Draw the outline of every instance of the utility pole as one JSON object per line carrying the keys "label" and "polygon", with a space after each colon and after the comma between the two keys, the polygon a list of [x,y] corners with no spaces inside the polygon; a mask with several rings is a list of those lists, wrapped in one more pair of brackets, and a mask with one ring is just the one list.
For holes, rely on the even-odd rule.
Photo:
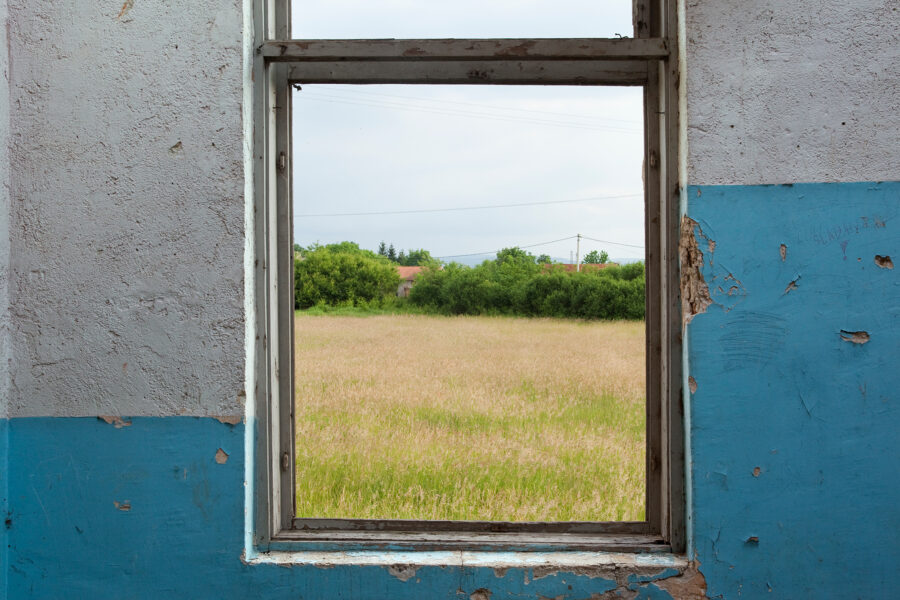
{"label": "utility pole", "polygon": [[576,272],[580,272],[580,241],[582,236],[579,232],[576,237],[577,237],[576,250]]}

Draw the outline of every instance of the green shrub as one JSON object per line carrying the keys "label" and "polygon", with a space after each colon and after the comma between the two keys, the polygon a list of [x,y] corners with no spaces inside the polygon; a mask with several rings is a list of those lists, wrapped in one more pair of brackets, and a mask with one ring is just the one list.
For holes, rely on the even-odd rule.
{"label": "green shrub", "polygon": [[317,305],[340,306],[372,306],[381,303],[387,297],[395,294],[400,280],[398,273],[392,263],[370,251],[361,249],[351,241],[324,246],[316,246],[305,252],[294,262],[295,290],[295,308],[305,309]]}
{"label": "green shrub", "polygon": [[644,319],[644,267],[642,263],[571,272],[542,265],[530,254],[517,247],[499,251],[496,259],[471,268],[453,262],[443,270],[427,269],[421,274],[412,289],[409,300],[411,304],[446,314],[497,314],[594,319]]}

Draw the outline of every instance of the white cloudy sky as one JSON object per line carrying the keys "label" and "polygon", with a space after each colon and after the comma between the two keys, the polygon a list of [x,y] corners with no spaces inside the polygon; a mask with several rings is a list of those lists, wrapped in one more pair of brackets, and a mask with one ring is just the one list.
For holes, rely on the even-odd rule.
{"label": "white cloudy sky", "polygon": [[[403,249],[423,247],[442,257],[493,251],[506,246],[527,246],[580,234],[629,246],[582,241],[582,252],[605,248],[614,259],[641,258],[643,239],[641,88],[500,86],[309,86],[294,93],[294,239],[302,245],[350,240],[372,250],[383,240]],[[329,0],[293,0],[293,38],[478,37],[607,37],[631,33],[631,2],[619,0],[490,1],[456,0],[452,2]],[[310,215],[421,210],[545,202],[557,204],[455,211],[346,216],[314,216]],[[528,248],[566,261],[575,249],[574,239]]]}

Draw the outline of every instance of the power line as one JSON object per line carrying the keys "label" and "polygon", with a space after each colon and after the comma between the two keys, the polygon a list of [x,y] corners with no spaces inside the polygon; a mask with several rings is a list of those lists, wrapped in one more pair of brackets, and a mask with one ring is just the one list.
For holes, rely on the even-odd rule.
{"label": "power line", "polygon": [[[450,255],[446,255],[435,257],[440,259],[447,258],[452,258],[474,256],[496,253],[498,250],[490,250],[490,251],[461,254]],[[515,246],[522,249],[546,245],[568,240],[573,239],[577,236],[567,236],[569,237],[549,241],[526,245]]]}
{"label": "power line", "polygon": [[467,111],[452,108],[444,109],[365,99],[352,99],[339,96],[332,96],[324,94],[318,94],[314,96],[300,96],[301,99],[330,103],[338,103],[379,108],[383,108],[449,116],[477,118],[502,122],[527,123],[597,131],[603,131],[621,133],[639,133],[640,129],[632,128],[594,125],[582,123],[529,118],[512,115],[500,115]]}
{"label": "power line", "polygon": [[605,200],[610,200],[642,197],[642,194],[626,194],[627,195],[589,197],[578,199],[529,202],[506,204],[440,208],[400,210],[392,211],[353,212],[337,213],[317,213],[295,214],[296,217],[312,218],[329,217],[369,216],[445,212],[476,210],[558,204]]}
{"label": "power line", "polygon": [[438,104],[450,104],[475,107],[498,111],[510,111],[543,115],[550,115],[576,118],[580,120],[614,122],[642,126],[642,120],[632,120],[605,118],[588,115],[571,113],[518,108],[510,106],[497,106],[490,104],[420,97],[381,93],[361,89],[357,86],[352,88],[347,86],[324,86],[318,85],[312,91],[319,92],[323,87],[325,91],[332,93],[351,91],[356,94],[416,101],[428,102]]}
{"label": "power line", "polygon": [[586,130],[601,131],[621,133],[638,133],[640,129],[632,128],[603,126],[572,122],[544,119],[529,118],[512,115],[501,115],[477,112],[448,108],[444,109],[363,98],[350,98],[319,93],[312,96],[299,95],[300,99],[310,100],[329,103],[336,103],[383,108],[449,116],[457,116],[483,119],[503,122],[528,123]]}
{"label": "power line", "polygon": [[[537,247],[574,239],[579,236],[572,236],[549,241],[532,244],[515,246],[520,249]],[[492,254],[497,252],[495,249],[489,251],[439,256],[435,257],[439,259],[464,257],[484,255]],[[581,238],[612,245],[643,249],[645,246],[639,245],[629,244],[600,240],[581,235]]]}
{"label": "power line", "polygon": [[597,239],[582,235],[581,238],[585,239],[600,243],[621,246],[629,247],[634,248],[644,249],[644,245],[636,245],[630,244],[620,243]]}

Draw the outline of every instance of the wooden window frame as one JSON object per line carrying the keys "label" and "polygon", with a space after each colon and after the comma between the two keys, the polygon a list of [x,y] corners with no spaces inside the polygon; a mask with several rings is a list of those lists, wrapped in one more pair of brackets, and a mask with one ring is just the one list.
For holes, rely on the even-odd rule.
{"label": "wooden window frame", "polygon": [[[675,0],[634,0],[634,38],[518,39],[291,40],[289,0],[258,0],[254,10],[253,100],[255,300],[255,404],[253,472],[255,512],[253,542],[258,551],[283,550],[349,551],[386,548],[412,550],[460,549],[497,551],[582,550],[630,552],[683,552],[685,547],[683,419],[681,364],[681,320],[678,271],[679,184],[678,179],[678,72]],[[647,390],[646,521],[637,522],[568,522],[534,523],[294,518],[293,307],[293,255],[291,189],[291,85],[303,83],[371,84],[375,83],[515,85],[640,85],[644,88]]]}

